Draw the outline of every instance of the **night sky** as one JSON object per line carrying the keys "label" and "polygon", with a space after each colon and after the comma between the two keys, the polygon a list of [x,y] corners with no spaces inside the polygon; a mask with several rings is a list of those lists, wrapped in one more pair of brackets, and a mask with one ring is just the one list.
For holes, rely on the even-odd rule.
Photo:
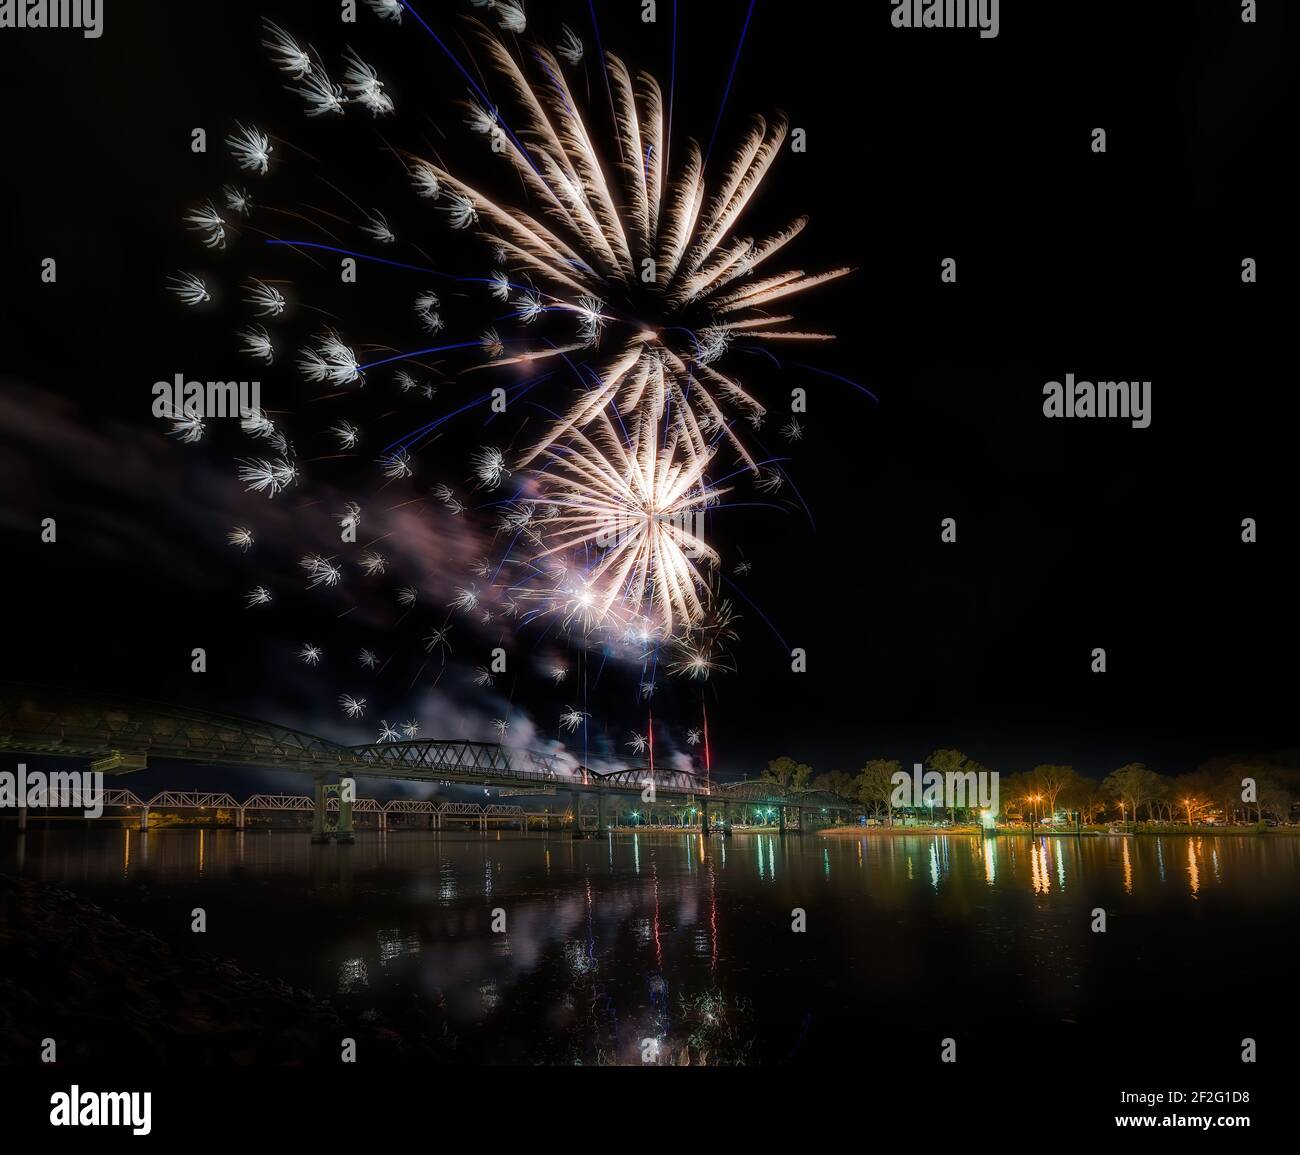
{"label": "night sky", "polygon": [[[788,355],[862,383],[879,401],[841,382],[752,357],[746,382],[772,412],[758,440],[789,463],[792,487],[710,521],[742,620],[736,672],[711,681],[707,694],[716,768],[740,776],[785,753],[826,771],[953,746],[1006,773],[1051,760],[1099,775],[1135,759],[1172,774],[1217,755],[1294,747],[1296,371],[1283,344],[1294,229],[1282,212],[1294,142],[1283,113],[1285,4],[1262,2],[1259,26],[1241,25],[1236,2],[1167,5],[1002,3],[1001,36],[893,30],[885,0],[857,5],[757,2],[717,137],[723,152],[756,113],[780,108],[809,133],[807,155],[784,155],[743,233],[758,235],[805,211],[813,218],[790,263],[812,271],[850,262],[858,272],[794,303],[802,326],[838,332],[838,342]],[[203,124],[217,143],[238,117],[294,127],[294,142],[312,152],[322,128],[306,124],[258,49],[260,4],[108,2],[106,38],[30,33],[0,42],[7,76],[4,289],[5,366],[0,371],[0,527],[8,605],[4,677],[127,693],[290,723],[363,742],[374,727],[339,728],[335,679],[309,679],[291,654],[322,620],[288,603],[273,620],[243,610],[258,570],[223,543],[237,442],[179,446],[148,413],[155,380],[248,375],[223,322],[199,323],[163,291],[167,274],[202,263],[180,217],[231,174],[223,147],[192,156],[189,130]],[[674,131],[710,139],[748,5],[743,0],[680,4]],[[357,46],[378,41],[396,100],[455,130],[462,88],[434,46],[412,29],[381,38],[366,13]],[[1042,385],[1065,377],[1152,381],[1152,425],[1043,418]],[[647,27],[632,0],[598,4],[604,47],[664,78],[670,66],[672,3]],[[635,672],[608,668],[587,707],[612,743],[644,724]],[[512,699],[546,731],[571,694],[540,677],[525,639]],[[375,165],[348,173],[350,190],[399,187],[370,120],[349,124],[349,144]],[[655,718],[670,746],[698,719],[698,689],[662,677]],[[449,431],[422,485],[451,479],[485,436],[477,416]],[[398,662],[370,692],[373,716],[406,715],[413,665]],[[795,385],[810,391],[804,441],[785,446],[783,400]],[[262,373],[269,408],[292,410],[301,384],[289,366]],[[563,19],[592,42],[586,4],[560,0],[535,20],[548,37]],[[374,277],[364,310],[377,318],[407,304]],[[292,28],[321,25],[288,0],[264,9]],[[471,696],[448,679],[448,725]],[[191,647],[207,647],[209,673],[189,673]],[[58,285],[39,284],[40,260],[59,260]],[[39,543],[39,521],[58,518],[58,545]],[[600,75],[588,53],[592,106],[603,109]],[[807,649],[809,673],[791,674],[789,648]],[[958,284],[939,283],[942,258],[958,259]],[[1241,284],[1240,261],[1259,260],[1259,284]],[[940,544],[941,518],[957,518],[958,543]],[[1259,543],[1241,543],[1241,518],[1257,518]],[[1089,672],[1094,646],[1107,648],[1108,673]],[[1107,154],[1089,150],[1094,127],[1108,130]],[[426,240],[435,257],[446,252],[441,227]]]}

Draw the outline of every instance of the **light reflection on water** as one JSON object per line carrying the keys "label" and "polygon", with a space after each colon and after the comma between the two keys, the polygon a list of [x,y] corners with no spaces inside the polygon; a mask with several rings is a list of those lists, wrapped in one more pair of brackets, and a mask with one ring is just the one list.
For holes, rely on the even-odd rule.
{"label": "light reflection on water", "polygon": [[[933,990],[934,1012],[979,1013],[957,988],[1015,1002],[1040,1019],[1073,1021],[1121,999],[1136,966],[1177,972],[1191,941],[1198,952],[1197,997],[1209,1004],[1250,967],[1254,926],[1294,918],[1300,839],[1286,836],[1014,837],[879,835],[701,837],[698,833],[621,835],[577,842],[559,837],[398,832],[361,834],[353,847],[312,846],[306,835],[209,830],[44,829],[0,845],[4,872],[66,884],[133,924],[175,940],[193,899],[204,898],[212,951],[325,996],[437,1002],[486,1062],[500,1058],[504,1038],[526,1037],[528,1061],[639,1061],[640,1040],[658,1038],[669,1050],[703,1038],[717,1055],[778,1060],[802,1037],[807,1020],[888,1019],[915,989]],[[1113,916],[1106,953],[1098,954],[1088,915],[1099,904]],[[807,934],[791,934],[790,910],[807,910]],[[491,929],[496,909],[506,912],[504,933]],[[731,1034],[714,1038],[711,1025],[724,1020]],[[962,984],[952,983],[953,959],[960,960]]]}

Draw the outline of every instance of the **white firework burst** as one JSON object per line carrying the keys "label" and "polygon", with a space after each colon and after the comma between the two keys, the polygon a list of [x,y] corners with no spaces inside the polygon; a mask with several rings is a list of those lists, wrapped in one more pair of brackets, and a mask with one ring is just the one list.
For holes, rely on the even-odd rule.
{"label": "white firework burst", "polygon": [[190,307],[194,307],[211,302],[211,296],[203,279],[192,273],[182,271],[172,277],[168,277],[168,288],[177,295],[184,304]]}
{"label": "white firework burst", "polygon": [[450,627],[433,629],[425,639],[426,651],[431,653],[435,649],[442,649],[446,655],[451,653],[450,636]]}
{"label": "white firework burst", "polygon": [[510,722],[505,719],[494,719],[492,723],[493,728],[497,731],[498,738],[504,740],[510,728]]}
{"label": "white firework burst", "polygon": [[358,660],[363,668],[373,671],[378,668],[380,659],[374,652],[367,649],[362,649],[359,654]]}
{"label": "white firework burst", "polygon": [[550,671],[550,676],[555,685],[559,685],[567,679],[569,672],[567,667],[556,665]]}
{"label": "white firework burst", "polygon": [[698,745],[702,739],[702,732],[698,729],[693,728],[688,730],[686,740],[688,745],[693,747]]}
{"label": "white firework burst", "polygon": [[407,608],[413,607],[417,603],[418,593],[416,587],[412,586],[407,586],[398,590],[397,597],[397,601],[400,606]]}
{"label": "white firework burst", "polygon": [[711,457],[683,452],[683,439],[672,430],[662,442],[658,423],[645,419],[634,420],[626,442],[606,411],[595,422],[595,440],[577,431],[563,451],[547,449],[548,469],[539,484],[538,501],[555,506],[559,514],[549,522],[549,547],[532,559],[535,564],[563,551],[595,543],[604,553],[581,584],[544,595],[569,616],[600,625],[612,616],[646,619],[670,634],[676,625],[688,624],[703,614],[710,582],[700,567],[718,565],[718,555],[697,533],[703,510],[726,490],[706,487],[702,479]]}
{"label": "white firework burst", "polygon": [[803,425],[796,419],[793,418],[783,426],[781,430],[782,435],[789,441],[793,443],[802,440],[804,433]]}
{"label": "white firework burst", "polygon": [[366,0],[367,5],[379,18],[400,24],[402,20],[403,5],[400,0]]}
{"label": "white firework burst", "polygon": [[314,345],[303,349],[297,364],[307,380],[314,383],[323,382],[337,388],[364,378],[354,351],[332,330],[327,330],[317,336]]}
{"label": "white firework burst", "polygon": [[403,736],[409,740],[417,739],[422,725],[416,720],[411,719],[404,722],[401,727]]}
{"label": "white firework burst", "polygon": [[254,307],[259,317],[277,317],[283,314],[287,306],[286,299],[278,289],[258,279],[252,279],[245,285],[246,295],[243,302]]}
{"label": "white firework burst", "polygon": [[253,201],[245,188],[239,186],[225,185],[222,191],[223,200],[227,209],[241,217],[249,214]]}
{"label": "white firework burst", "polygon": [[341,567],[333,564],[326,559],[317,554],[309,554],[301,560],[300,565],[306,571],[309,581],[308,588],[314,588],[323,585],[331,589],[339,584],[342,576]]}
{"label": "white firework burst", "polygon": [[256,408],[244,412],[240,419],[241,430],[252,438],[271,438],[276,432],[274,423],[262,409]]}
{"label": "white firework burst", "polygon": [[398,480],[413,477],[413,471],[409,454],[404,449],[377,460],[385,477],[390,480]]}
{"label": "white firework burst", "polygon": [[524,324],[532,324],[547,311],[541,294],[532,289],[522,293],[515,301],[516,317]]}
{"label": "white firework burst", "polygon": [[460,230],[467,229],[478,223],[479,215],[472,199],[458,192],[449,196],[445,210],[452,228]]}
{"label": "white firework burst", "polygon": [[410,170],[411,179],[417,195],[425,199],[436,200],[441,196],[442,184],[436,172],[432,166],[422,161],[417,161],[412,166]]}
{"label": "white firework burst", "polygon": [[184,216],[184,223],[193,231],[199,232],[206,247],[214,249],[224,249],[226,244],[226,223],[210,200],[191,210]]}
{"label": "white firework burst", "polygon": [[481,346],[485,354],[489,359],[494,360],[503,356],[505,351],[504,344],[495,328],[488,328],[480,339]]}
{"label": "white firework burst", "polygon": [[389,725],[386,720],[381,720],[381,727],[378,739],[379,742],[394,742],[401,740],[401,734],[397,729]]}
{"label": "white firework burst", "polygon": [[438,500],[455,516],[459,516],[466,510],[464,505],[450,488],[444,484],[439,484],[433,488],[432,492],[434,497]]}
{"label": "white firework burst", "polygon": [[441,331],[444,327],[444,322],[438,311],[440,307],[440,300],[437,294],[431,291],[424,291],[416,297],[414,304],[415,313],[423,329],[431,335]]}
{"label": "white firework burst", "polygon": [[264,19],[263,24],[267,38],[262,42],[276,68],[295,79],[301,79],[312,71],[313,65],[310,55],[298,44],[293,36],[268,19]]}
{"label": "white firework burst", "polygon": [[477,586],[466,589],[462,587],[457,587],[456,596],[449,604],[450,608],[470,612],[475,611],[479,605],[479,596]]}
{"label": "white firework burst", "polygon": [[320,662],[323,655],[323,651],[315,645],[307,642],[298,653],[300,659],[309,666],[317,666]]}
{"label": "white firework burst", "polygon": [[632,732],[626,744],[631,751],[636,754],[641,754],[646,752],[648,744],[646,737],[636,732]]}
{"label": "white firework burst", "polygon": [[234,527],[227,535],[227,543],[246,553],[254,546],[254,536],[251,530],[244,527]]}
{"label": "white firework burst", "polygon": [[351,450],[357,447],[361,439],[361,432],[356,425],[346,420],[342,420],[332,427],[331,432],[337,440],[341,450]]}
{"label": "white firework burst", "polygon": [[252,325],[247,329],[239,332],[240,348],[241,352],[268,365],[273,364],[275,355],[273,342],[266,328],[260,325]]}
{"label": "white firework burst", "polygon": [[302,77],[300,85],[293,90],[306,104],[306,115],[312,118],[324,116],[341,116],[345,114],[345,99],[342,87],[334,83],[318,63],[311,72]]}
{"label": "white firework burst", "polygon": [[338,702],[344,713],[349,719],[358,719],[364,716],[367,704],[365,699],[358,699],[346,694],[339,697]]}
{"label": "white firework burst", "polygon": [[201,441],[204,435],[206,426],[200,415],[196,413],[183,413],[170,418],[171,422],[170,436],[176,436],[183,444],[193,444]]}
{"label": "white firework burst", "polygon": [[387,562],[384,556],[372,551],[363,553],[358,563],[368,576],[375,576],[384,574]]}
{"label": "white firework burst", "polygon": [[505,31],[517,34],[521,34],[526,31],[527,23],[523,0],[496,0],[495,5],[500,26]]}
{"label": "white firework burst", "polygon": [[697,334],[695,353],[697,363],[701,365],[709,365],[721,359],[727,353],[731,343],[731,331],[716,327],[711,327],[703,330]]}
{"label": "white firework burst", "polygon": [[265,176],[268,171],[270,155],[274,151],[268,136],[254,127],[245,126],[241,123],[236,125],[234,132],[225,139],[227,145],[240,168],[246,171],[255,172]]}
{"label": "white firework burst", "polygon": [[388,244],[395,243],[397,238],[382,213],[376,212],[360,226],[362,231],[381,243]]}
{"label": "white firework burst", "polygon": [[343,78],[343,85],[350,100],[363,106],[375,116],[390,114],[394,111],[393,101],[384,91],[384,84],[379,80],[376,70],[364,61],[349,47],[343,56],[346,66]]}
{"label": "white firework burst", "polygon": [[556,50],[559,55],[570,65],[575,67],[581,63],[584,53],[584,47],[581,40],[567,24],[561,26],[561,38]]}
{"label": "white firework burst", "polygon": [[484,666],[478,666],[475,671],[473,678],[474,684],[479,687],[491,687],[494,683],[494,676],[489,668]]}
{"label": "white firework burst", "polygon": [[473,100],[469,101],[469,114],[466,123],[471,130],[480,134],[490,134],[496,129],[498,121],[498,114],[495,108],[487,108],[478,101]]}
{"label": "white firework burst", "polygon": [[566,732],[573,732],[580,728],[590,715],[573,707],[569,707],[560,715],[560,728]]}
{"label": "white firework burst", "polygon": [[361,522],[363,514],[361,506],[353,500],[345,504],[344,511],[340,517],[339,525],[342,530],[355,532]]}
{"label": "white firework burst", "polygon": [[472,470],[479,483],[479,488],[495,489],[507,478],[511,475],[501,451],[494,447],[484,446],[471,459]]}
{"label": "white firework burst", "polygon": [[579,336],[585,346],[591,347],[598,344],[606,321],[603,311],[603,304],[599,299],[591,296],[582,296],[578,301],[575,310],[579,323]]}
{"label": "white firework burst", "polygon": [[277,459],[269,462],[263,459],[246,459],[239,462],[238,479],[245,484],[249,492],[267,493],[272,499],[296,479],[296,469],[288,462],[283,459]]}
{"label": "white firework burst", "polygon": [[246,605],[249,608],[270,604],[273,599],[271,594],[264,586],[256,586],[246,596]]}

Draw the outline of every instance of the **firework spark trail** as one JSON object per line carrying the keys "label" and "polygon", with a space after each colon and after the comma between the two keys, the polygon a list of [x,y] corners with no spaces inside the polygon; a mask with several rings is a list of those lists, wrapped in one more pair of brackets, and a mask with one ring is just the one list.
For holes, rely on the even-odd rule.
{"label": "firework spark trail", "polygon": [[[430,335],[448,329],[446,343],[401,352],[428,340],[361,341],[324,301],[309,304],[298,287],[254,267],[242,276],[242,303],[260,321],[289,324],[296,309],[308,309],[329,326],[290,353],[286,335],[246,322],[236,334],[242,353],[265,364],[295,362],[322,401],[393,387],[376,370],[436,357],[439,361],[396,371],[404,403],[435,396],[426,373],[450,386],[470,371],[512,377],[520,365],[541,371],[480,396],[414,428],[372,458],[375,483],[407,489],[431,462],[424,452],[449,422],[491,402],[486,421],[502,447],[479,445],[470,481],[492,489],[514,473],[514,497],[499,503],[505,549],[497,561],[481,561],[482,591],[462,572],[443,582],[458,591],[440,628],[419,623],[416,648],[448,654],[451,615],[467,614],[480,630],[494,622],[537,623],[579,649],[582,709],[568,708],[566,731],[581,724],[587,761],[588,699],[612,654],[620,661],[649,647],[640,681],[653,686],[662,656],[667,673],[701,681],[731,667],[722,632],[708,633],[717,616],[720,559],[697,529],[705,512],[772,503],[721,501],[732,478],[748,476],[764,492],[787,486],[803,502],[778,459],[749,449],[745,426],[759,429],[767,412],[733,363],[736,352],[760,352],[782,367],[767,345],[834,339],[797,322],[787,303],[851,271],[772,271],[771,262],[806,231],[807,216],[756,238],[739,235],[740,225],[786,143],[786,117],[755,117],[725,162],[709,173],[755,9],[750,2],[706,149],[692,139],[673,150],[679,19],[674,1],[669,89],[605,51],[593,1],[589,6],[609,113],[583,112],[564,70],[583,66],[584,45],[566,25],[557,49],[514,40],[526,23],[520,3],[475,4],[494,15],[506,38],[471,18],[468,69],[408,0],[366,0],[377,21],[427,33],[466,83],[470,94],[455,122],[507,164],[522,193],[516,204],[487,195],[438,154],[431,159],[384,143],[439,226],[468,230],[492,251],[496,264],[462,275],[434,267],[399,216],[353,200],[322,175],[320,181],[352,205],[341,215],[304,198],[294,212],[233,184],[182,217],[207,257],[229,259],[246,231],[263,233],[258,252],[284,250],[322,271],[317,252],[466,288],[441,294],[417,285],[398,314]],[[334,84],[312,44],[267,20],[263,43],[272,65],[313,126],[396,114],[379,59],[346,48]],[[242,423],[246,436],[270,440],[274,452],[236,459],[237,475],[248,491],[275,499],[301,480],[284,409]],[[239,182],[276,181],[303,158],[323,164],[284,138],[241,119],[225,142]],[[311,553],[303,562],[309,588],[378,584],[390,568],[401,581],[401,551],[390,560],[369,550],[347,561],[348,572],[374,581],[343,582],[343,567]],[[316,429],[347,457],[375,433],[371,423],[334,418]],[[214,300],[204,275],[180,272],[168,284],[184,306],[201,311]],[[578,388],[553,408],[528,395],[558,376],[560,363],[572,370]],[[307,221],[324,239],[257,230],[259,211]],[[391,258],[352,248],[333,231],[337,220],[397,254]],[[386,590],[406,612],[429,603],[414,584]],[[468,509],[445,485],[431,491],[453,517]],[[493,305],[489,321],[457,315],[478,296]],[[511,413],[529,412],[513,431],[499,432],[502,393]],[[708,475],[726,449],[738,466],[719,482]],[[587,648],[601,640],[602,658],[591,685]],[[261,585],[245,598],[251,607],[271,604],[270,589]],[[240,528],[227,539],[242,551],[251,548],[253,531]],[[343,695],[344,713],[359,718],[367,702]],[[194,442],[203,428],[185,424],[172,432]],[[313,666],[322,651],[310,644],[299,656]],[[781,432],[793,442],[803,427],[792,421]],[[788,362],[862,388],[845,377]],[[653,752],[652,718],[644,740]]]}

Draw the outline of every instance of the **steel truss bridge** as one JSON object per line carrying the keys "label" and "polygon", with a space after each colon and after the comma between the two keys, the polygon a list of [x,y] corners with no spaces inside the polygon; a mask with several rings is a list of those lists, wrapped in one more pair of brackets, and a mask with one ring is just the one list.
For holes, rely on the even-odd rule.
{"label": "steel truss bridge", "polygon": [[[123,808],[140,812],[141,829],[148,829],[150,812],[161,810],[228,810],[235,816],[235,829],[246,829],[246,812],[315,813],[315,800],[311,795],[256,794],[241,802],[227,792],[162,791],[144,800],[128,788],[104,789],[102,800],[104,809]],[[427,818],[434,829],[443,829],[456,820],[488,829],[493,823],[517,823],[525,827],[530,819],[547,819],[560,816],[538,811],[526,811],[522,806],[496,803],[485,805],[467,802],[397,799],[382,803],[373,798],[357,798],[351,804],[352,814],[375,814],[379,830],[387,829],[391,818],[398,816],[415,816]],[[330,813],[339,811],[339,799],[326,799],[325,807]]]}
{"label": "steel truss bridge", "polygon": [[[784,828],[786,809],[855,812],[861,809],[857,803],[823,791],[795,790],[757,778],[723,785],[679,769],[634,767],[603,773],[582,766],[570,770],[556,753],[511,750],[498,744],[441,739],[399,741],[347,746],[305,732],[267,722],[105,695],[92,697],[0,683],[0,751],[18,755],[45,755],[92,760],[92,769],[116,776],[145,769],[152,762],[180,761],[218,766],[297,771],[315,776],[315,796],[281,806],[252,805],[256,800],[297,796],[259,795],[241,805],[228,795],[201,795],[223,799],[219,806],[242,810],[302,808],[320,816],[339,811],[337,799],[321,788],[325,782],[351,778],[377,778],[494,788],[519,796],[532,787],[540,793],[572,792],[574,812],[582,826],[582,797],[596,795],[602,827],[605,799],[644,794],[652,784],[655,798],[668,807],[674,802],[696,802],[707,827],[709,807],[740,805],[775,809]],[[403,805],[436,805],[431,803],[388,803],[356,799],[342,811],[350,830],[350,811],[400,812]],[[448,802],[432,813],[454,818],[452,807],[477,804]],[[131,796],[134,801],[118,803],[148,809],[156,804]],[[157,799],[192,797],[185,792],[164,792]],[[183,804],[158,800],[158,806]]]}

